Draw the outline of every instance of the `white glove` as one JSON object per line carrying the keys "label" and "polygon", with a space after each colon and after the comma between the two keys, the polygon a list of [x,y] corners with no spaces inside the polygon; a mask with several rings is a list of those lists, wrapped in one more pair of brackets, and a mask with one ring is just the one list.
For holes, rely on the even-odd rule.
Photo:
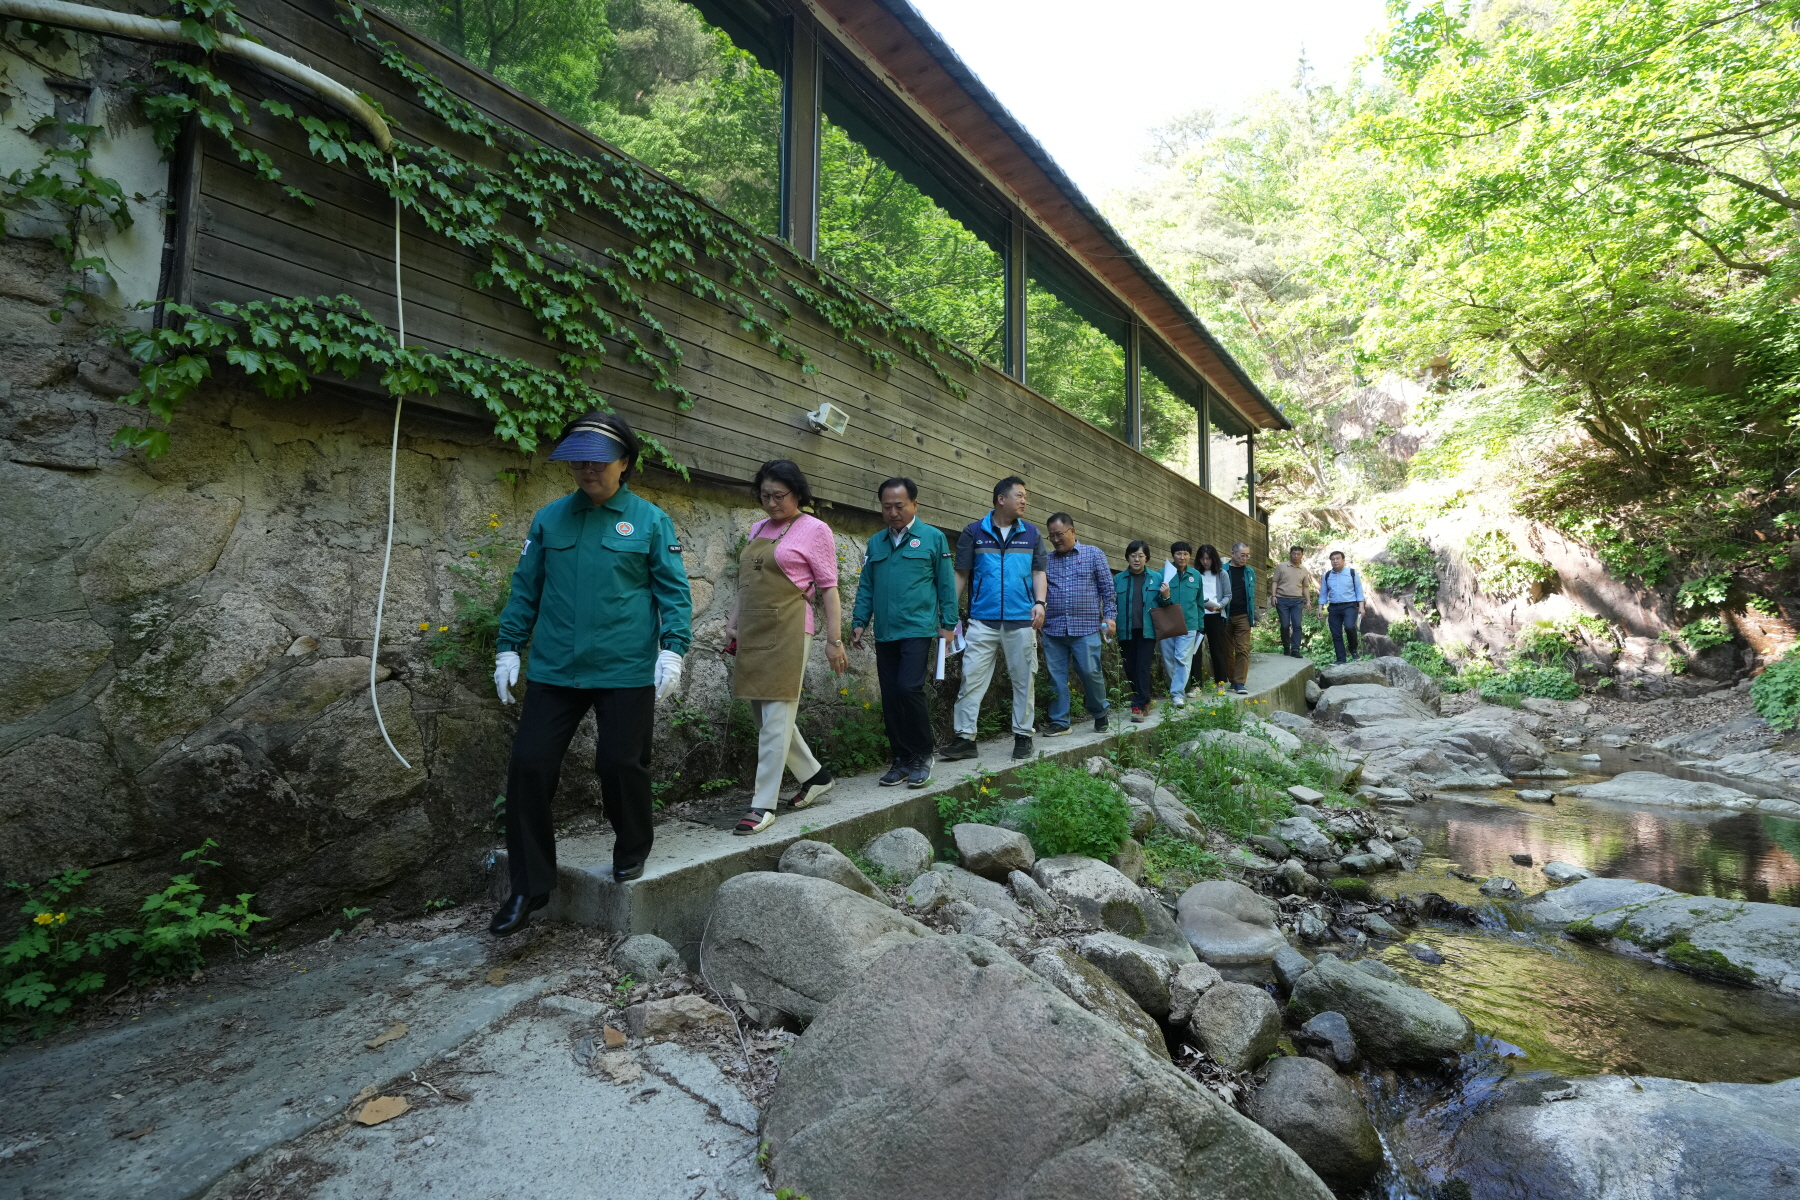
{"label": "white glove", "polygon": [[672,650],[663,649],[659,653],[654,669],[653,679],[655,688],[655,698],[660,701],[679,684],[682,675],[683,657]]}
{"label": "white glove", "polygon": [[516,652],[506,651],[497,654],[494,675],[494,680],[498,696],[502,703],[509,704],[514,701],[509,689],[517,686],[520,675],[520,657]]}

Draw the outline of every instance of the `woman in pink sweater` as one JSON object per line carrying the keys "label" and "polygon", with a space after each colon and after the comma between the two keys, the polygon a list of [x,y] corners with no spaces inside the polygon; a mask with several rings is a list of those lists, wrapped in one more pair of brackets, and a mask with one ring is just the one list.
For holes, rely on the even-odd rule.
{"label": "woman in pink sweater", "polygon": [[789,460],[773,460],[760,467],[751,486],[768,517],[752,526],[739,563],[737,596],[725,632],[737,645],[733,694],[747,702],[759,728],[758,761],[752,807],[735,829],[740,836],[761,832],[774,823],[784,769],[791,770],[800,786],[790,803],[796,810],[817,803],[836,781],[830,771],[819,763],[797,727],[798,706],[815,623],[813,601],[823,608],[829,665],[836,674],[847,671],[847,657],[842,644],[837,554],[834,537],[827,523],[805,511],[814,501],[802,471]]}

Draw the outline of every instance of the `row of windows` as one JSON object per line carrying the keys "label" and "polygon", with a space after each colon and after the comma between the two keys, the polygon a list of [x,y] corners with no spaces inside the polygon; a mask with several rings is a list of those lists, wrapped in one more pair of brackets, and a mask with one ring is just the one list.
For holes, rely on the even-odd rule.
{"label": "row of windows", "polygon": [[[764,233],[779,234],[783,97],[780,54],[743,0],[714,0],[707,11],[734,27],[738,42],[683,0],[400,0],[388,8],[397,18],[707,198],[716,207]],[[1007,212],[995,198],[947,180],[930,166],[934,150],[843,70],[827,70],[822,127],[817,261],[855,285],[1000,368],[1005,358]],[[1128,438],[1124,323],[1068,269],[1058,270],[1052,254],[1027,253],[1025,379],[1042,394],[1120,438]],[[1224,407],[1202,441],[1198,385],[1179,370],[1150,360],[1140,373],[1143,451],[1194,481],[1203,479],[1201,454],[1209,455],[1208,486],[1244,509],[1248,430]]]}

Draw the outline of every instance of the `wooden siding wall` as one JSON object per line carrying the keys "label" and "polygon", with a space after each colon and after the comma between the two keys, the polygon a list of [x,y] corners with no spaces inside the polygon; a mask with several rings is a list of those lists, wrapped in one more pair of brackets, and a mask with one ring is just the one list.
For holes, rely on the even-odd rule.
{"label": "wooden siding wall", "polygon": [[[697,474],[745,482],[766,459],[789,456],[800,464],[820,497],[838,505],[873,511],[875,485],[890,475],[909,475],[921,485],[921,516],[952,531],[987,511],[993,481],[1015,473],[1027,480],[1035,521],[1061,508],[1075,514],[1082,539],[1099,545],[1118,563],[1128,540],[1250,543],[1259,559],[1267,551],[1265,526],[992,368],[948,369],[969,391],[958,401],[925,365],[899,346],[893,367],[880,372],[794,297],[789,337],[806,347],[818,370],[811,376],[742,334],[731,311],[671,287],[649,288],[650,307],[684,351],[677,379],[696,396],[687,413],[652,388],[644,370],[614,357],[597,385],[636,426],[654,434]],[[285,178],[317,201],[310,209],[255,178],[218,139],[207,138],[198,156],[197,198],[191,236],[178,250],[175,283],[190,302],[349,294],[381,320],[393,323],[393,205],[385,192],[354,172],[312,158],[298,129],[259,113],[245,141],[271,154]],[[524,308],[471,282],[481,260],[408,219],[402,237],[408,342],[434,348],[458,347],[551,364],[554,352]],[[444,128],[343,29],[329,0],[248,0],[239,11],[262,40],[374,97],[410,138],[427,138],[477,159],[488,153]],[[492,116],[573,154],[594,153],[597,140],[370,11],[376,28],[458,94]],[[549,233],[602,259],[605,247],[630,244],[623,230],[566,218]],[[852,422],[843,437],[810,432],[802,416],[824,398],[848,410]],[[218,63],[245,95],[304,101],[263,75]],[[458,396],[412,401],[479,417],[485,411]],[[807,279],[784,248],[770,242],[777,260],[792,278]]]}

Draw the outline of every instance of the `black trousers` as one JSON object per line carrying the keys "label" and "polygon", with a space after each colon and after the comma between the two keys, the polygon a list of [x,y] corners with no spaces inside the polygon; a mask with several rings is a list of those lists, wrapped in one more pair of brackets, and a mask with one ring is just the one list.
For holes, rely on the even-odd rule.
{"label": "black trousers", "polygon": [[1222,614],[1208,612],[1203,619],[1205,640],[1212,667],[1212,682],[1217,684],[1230,682],[1231,632],[1229,618]]}
{"label": "black trousers", "polygon": [[928,673],[934,671],[937,637],[918,637],[878,641],[875,648],[879,683],[886,731],[895,760],[909,768],[925,762],[933,749],[926,684]]}
{"label": "black trousers", "polygon": [[615,831],[614,866],[625,870],[646,861],[653,842],[653,808],[650,773],[654,707],[654,688],[578,689],[528,681],[512,750],[505,804],[506,835],[512,891],[515,895],[536,896],[548,894],[556,885],[556,858],[552,806],[565,756],[580,722],[590,708],[595,711],[597,726],[595,771],[600,781],[605,815]]}
{"label": "black trousers", "polygon": [[1355,657],[1358,651],[1358,604],[1354,602],[1334,602],[1328,606],[1328,625],[1333,641],[1336,661],[1341,663]]}
{"label": "black trousers", "polygon": [[1152,665],[1156,643],[1156,639],[1139,636],[1121,639],[1119,643],[1125,675],[1132,690],[1129,702],[1132,707],[1140,709],[1148,708],[1150,700]]}

